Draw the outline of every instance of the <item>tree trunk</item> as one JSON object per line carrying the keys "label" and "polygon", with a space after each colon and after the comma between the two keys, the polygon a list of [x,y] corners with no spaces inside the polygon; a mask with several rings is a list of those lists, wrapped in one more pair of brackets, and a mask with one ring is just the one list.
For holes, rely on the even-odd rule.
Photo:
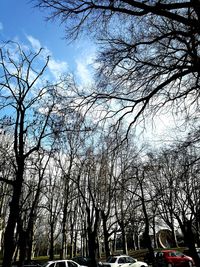
{"label": "tree trunk", "polygon": [[107,227],[107,218],[104,212],[105,211],[101,211],[103,226],[104,241],[105,251],[106,257],[107,259],[110,255],[109,239],[109,233]]}
{"label": "tree trunk", "polygon": [[100,210],[99,212],[98,208],[94,208],[95,210],[95,221],[93,226],[93,218],[90,218],[90,208],[88,207],[86,208],[87,214],[87,226],[88,242],[88,246],[89,256],[91,259],[91,266],[93,267],[97,267],[98,265],[96,260],[97,252],[97,238],[98,228],[99,220],[99,216]]}
{"label": "tree trunk", "polygon": [[52,260],[54,259],[54,228],[52,223],[51,225],[51,229],[50,232],[51,230],[50,237],[50,248],[49,255],[49,259]]}
{"label": "tree trunk", "polygon": [[149,220],[148,213],[147,213],[145,200],[143,186],[143,181],[145,177],[145,174],[143,170],[143,177],[142,182],[140,179],[139,181],[141,192],[142,198],[141,196],[142,207],[144,215],[145,221],[145,226],[144,237],[147,247],[149,251],[150,257],[151,263],[152,261],[152,266],[154,267],[155,265],[154,251],[152,245],[151,239],[149,233],[150,226],[149,225]]}
{"label": "tree trunk", "polygon": [[10,208],[10,213],[7,225],[5,232],[4,239],[4,256],[3,263],[2,267],[11,267],[12,259],[15,248],[14,231],[16,224],[16,219],[13,213],[14,213],[14,207]]}
{"label": "tree trunk", "polygon": [[21,227],[19,235],[19,253],[20,251],[19,258],[19,262],[18,267],[22,267],[24,266],[24,262],[26,257],[27,249],[27,235],[26,231],[24,231],[22,227]]}
{"label": "tree trunk", "polygon": [[77,254],[77,245],[78,233],[79,232],[75,231],[74,242],[74,250],[73,253],[75,257]]}
{"label": "tree trunk", "polygon": [[189,220],[187,220],[186,223],[186,229],[184,237],[186,245],[188,246],[189,250],[189,252],[192,258],[194,259],[195,263],[196,266],[200,266],[200,259],[196,251],[195,243],[195,239],[194,234],[192,230],[192,222]]}
{"label": "tree trunk", "polygon": [[29,224],[27,230],[27,260],[30,261],[31,261],[32,256],[33,252],[33,244],[34,230],[33,232],[34,225],[34,221],[32,217],[32,219],[30,218],[28,219],[32,221],[29,221]]}
{"label": "tree trunk", "polygon": [[74,244],[73,240],[74,242],[74,225],[75,224],[71,223],[71,227],[70,240],[70,258],[74,257],[73,256]]}
{"label": "tree trunk", "polygon": [[13,189],[13,195],[12,199],[10,203],[10,211],[6,228],[4,238],[4,255],[3,260],[2,267],[11,267],[12,259],[14,252],[16,243],[15,240],[15,230],[16,226],[19,216],[19,205],[22,187],[23,177],[23,169],[16,177],[16,181],[14,182]]}
{"label": "tree trunk", "polygon": [[116,250],[116,243],[117,233],[117,229],[114,233],[114,236],[112,246],[112,254],[114,254]]}
{"label": "tree trunk", "polygon": [[[33,249],[34,230],[35,221],[36,221],[37,206],[39,201],[39,197],[41,192],[41,184],[44,172],[44,171],[46,168],[47,164],[49,160],[49,158],[46,162],[45,166],[43,168],[42,176],[41,174],[39,180],[37,187],[37,190],[35,196],[35,198],[32,205],[29,217],[27,231],[27,260],[30,261],[31,261]],[[49,153],[49,157],[50,159],[50,155]]]}
{"label": "tree trunk", "polygon": [[153,232],[154,244],[154,248],[158,248],[157,238],[156,231],[156,226],[155,217],[155,213],[153,216]]}
{"label": "tree trunk", "polygon": [[97,251],[96,244],[96,235],[94,231],[91,231],[91,229],[88,229],[88,244],[89,256],[91,259],[91,266],[95,267],[99,266],[97,265],[96,256],[96,249]]}
{"label": "tree trunk", "polygon": [[175,230],[173,225],[171,231],[172,229],[172,236],[174,244],[175,247],[179,247],[178,246]]}
{"label": "tree trunk", "polygon": [[182,233],[184,237],[184,240],[185,246],[188,246],[190,255],[194,260],[195,262],[195,266],[200,266],[200,259],[196,251],[195,244],[195,239],[194,234],[192,230],[192,221],[186,219],[183,224],[180,218],[176,213],[175,216],[178,222],[181,229]]}
{"label": "tree trunk", "polygon": [[66,194],[65,192],[66,198],[64,204],[63,210],[63,214],[62,229],[62,242],[60,255],[60,259],[62,259],[66,258],[67,254],[67,240],[66,236],[67,228],[66,230],[67,222],[67,214],[68,202],[69,188],[68,184],[68,180],[66,177]]}
{"label": "tree trunk", "polygon": [[60,255],[60,259],[65,259],[67,254],[67,246],[66,231],[66,226],[63,226],[62,237],[62,242]]}
{"label": "tree trunk", "polygon": [[124,223],[122,220],[121,224],[122,238],[122,243],[123,253],[126,254],[128,253],[127,248],[127,241],[125,229]]}

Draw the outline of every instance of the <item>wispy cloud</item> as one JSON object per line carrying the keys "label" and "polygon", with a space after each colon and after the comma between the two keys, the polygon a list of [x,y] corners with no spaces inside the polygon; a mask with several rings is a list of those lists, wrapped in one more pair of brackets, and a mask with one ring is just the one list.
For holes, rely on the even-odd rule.
{"label": "wispy cloud", "polygon": [[95,51],[91,51],[89,48],[88,50],[83,52],[76,60],[76,75],[79,81],[82,85],[89,85],[93,82],[92,71],[93,73],[92,65],[94,61],[95,55]]}
{"label": "wispy cloud", "polygon": [[77,66],[77,70],[76,75],[77,75],[79,80],[80,80],[80,83],[84,85],[90,84],[92,81],[91,74],[89,70],[88,65],[87,63],[82,61],[83,60],[78,60],[76,62]]}
{"label": "wispy cloud", "polygon": [[50,70],[55,77],[57,77],[63,74],[67,74],[66,73],[68,70],[68,66],[67,62],[53,59],[54,58],[50,58],[49,64],[48,66]]}
{"label": "wispy cloud", "polygon": [[32,47],[35,51],[39,51],[40,48],[42,48],[44,49],[42,54],[45,59],[48,56],[50,56],[50,58],[48,66],[49,70],[54,77],[57,78],[63,74],[65,74],[68,70],[68,66],[67,62],[55,59],[52,54],[50,50],[46,47],[43,47],[39,40],[30,35],[26,35],[26,36]]}
{"label": "wispy cloud", "polygon": [[42,46],[39,40],[30,35],[26,35],[26,36],[32,47],[35,51],[38,51]]}

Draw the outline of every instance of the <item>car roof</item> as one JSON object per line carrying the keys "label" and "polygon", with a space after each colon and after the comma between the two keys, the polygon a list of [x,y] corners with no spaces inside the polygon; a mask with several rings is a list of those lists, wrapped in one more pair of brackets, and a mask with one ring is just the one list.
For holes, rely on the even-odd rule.
{"label": "car roof", "polygon": [[120,254],[116,255],[110,255],[110,257],[131,257],[129,255],[123,254]]}
{"label": "car roof", "polygon": [[108,258],[112,257],[113,258],[128,257],[133,258],[135,261],[136,259],[131,256],[125,254],[121,254],[119,255],[110,255]]}
{"label": "car roof", "polygon": [[173,250],[167,249],[169,250],[163,250],[160,252],[177,252],[177,250]]}
{"label": "car roof", "polygon": [[[72,260],[68,260],[64,259],[66,260],[51,260],[47,262],[47,264],[59,262],[76,262]],[[84,266],[82,265],[81,265],[77,263],[75,263],[81,266]]]}

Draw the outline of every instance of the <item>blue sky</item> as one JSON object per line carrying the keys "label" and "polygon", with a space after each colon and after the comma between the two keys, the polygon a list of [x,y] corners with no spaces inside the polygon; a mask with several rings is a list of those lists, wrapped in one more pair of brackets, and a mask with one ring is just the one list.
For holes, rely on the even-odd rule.
{"label": "blue sky", "polygon": [[[0,0],[0,41],[14,40],[27,45],[36,50],[43,46],[46,49],[47,53],[51,55],[51,60],[50,65],[52,73],[55,73],[55,77],[59,72],[73,72],[75,75],[79,83],[84,86],[91,82],[91,64],[95,54],[95,45],[87,39],[77,40],[69,45],[64,38],[64,26],[60,25],[58,21],[51,22],[45,20],[46,15],[44,9],[43,11],[33,7],[33,1],[27,0]],[[167,128],[172,124],[170,120],[160,115],[158,126],[158,136],[161,132],[163,136],[163,128]],[[150,126],[148,127],[148,133],[152,131],[155,136],[155,129]]]}
{"label": "blue sky", "polygon": [[64,37],[64,26],[57,21],[51,22],[45,20],[46,15],[44,10],[42,10],[33,7],[33,2],[29,0],[0,0],[0,37],[1,41],[16,40],[20,43],[24,43],[35,49],[39,48],[39,46],[46,48],[52,59],[52,64],[56,70],[61,72],[70,71],[74,73],[82,84],[90,82],[90,65],[95,53],[95,47],[91,44],[89,40],[84,39],[68,44]]}

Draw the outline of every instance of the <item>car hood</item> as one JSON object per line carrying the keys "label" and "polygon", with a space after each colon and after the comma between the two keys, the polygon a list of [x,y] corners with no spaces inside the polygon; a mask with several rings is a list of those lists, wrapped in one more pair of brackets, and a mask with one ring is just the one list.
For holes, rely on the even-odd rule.
{"label": "car hood", "polygon": [[[125,264],[127,263],[123,264],[124,267],[128,266],[129,267],[134,267],[141,266],[148,267],[148,264],[144,262],[140,261],[136,261],[136,262],[131,264],[129,263]],[[110,263],[104,262],[103,264],[102,262],[100,266],[107,267],[118,266],[118,264],[114,263]]]}
{"label": "car hood", "polygon": [[147,267],[148,265],[146,262],[138,261],[134,263],[130,266],[146,266]]}

